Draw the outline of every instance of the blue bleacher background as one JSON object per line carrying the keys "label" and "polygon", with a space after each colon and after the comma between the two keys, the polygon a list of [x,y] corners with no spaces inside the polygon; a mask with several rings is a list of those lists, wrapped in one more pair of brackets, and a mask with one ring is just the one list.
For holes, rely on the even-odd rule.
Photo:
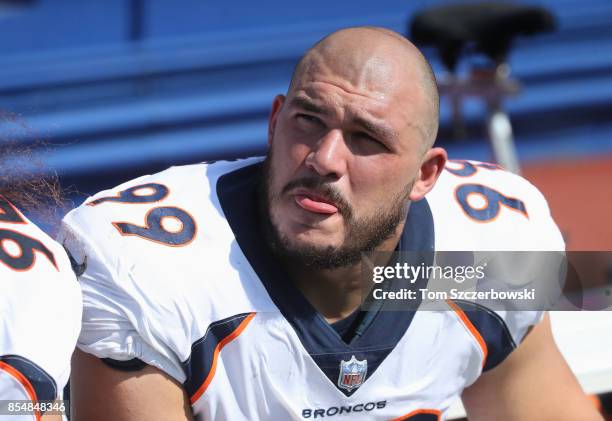
{"label": "blue bleacher background", "polygon": [[[0,134],[28,143],[39,137],[54,145],[53,150],[39,152],[48,167],[58,172],[64,182],[88,194],[145,173],[153,172],[175,164],[264,153],[268,110],[274,96],[285,91],[293,66],[304,50],[326,34],[341,27],[365,24],[384,26],[405,33],[410,16],[425,7],[449,2],[382,0],[375,1],[315,0],[304,2],[234,0],[221,2],[186,0],[165,1],[129,0],[13,0],[10,7],[0,0],[0,109],[16,112],[27,127],[16,129],[14,124],[0,124]],[[608,0],[537,0],[524,3],[546,6],[558,18],[557,32],[518,41],[511,57],[512,73],[524,83],[524,92],[507,103],[515,129],[520,156],[525,160],[612,154],[612,3]],[[450,137],[448,104],[443,104],[440,142],[449,148],[451,156],[488,159],[488,148],[482,137],[483,108],[477,103],[467,103],[464,110],[468,123],[469,139],[457,142]],[[433,54],[429,55],[438,74],[443,69]]]}

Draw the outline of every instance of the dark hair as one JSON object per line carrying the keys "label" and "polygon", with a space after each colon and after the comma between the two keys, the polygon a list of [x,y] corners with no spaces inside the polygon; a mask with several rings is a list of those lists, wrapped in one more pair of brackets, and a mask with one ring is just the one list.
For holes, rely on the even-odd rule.
{"label": "dark hair", "polygon": [[45,150],[49,146],[43,141],[36,138],[32,141],[24,142],[19,141],[15,133],[21,131],[31,134],[31,130],[17,114],[0,110],[0,122],[2,126],[2,132],[0,132],[0,194],[26,213],[34,213],[45,219],[54,219],[56,210],[65,206],[62,190],[56,173],[48,171],[40,159],[36,155],[35,151]]}

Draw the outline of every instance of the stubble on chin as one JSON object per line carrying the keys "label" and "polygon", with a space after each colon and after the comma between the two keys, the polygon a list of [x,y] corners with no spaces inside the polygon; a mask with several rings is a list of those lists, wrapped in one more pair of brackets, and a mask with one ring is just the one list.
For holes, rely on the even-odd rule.
{"label": "stubble on chin", "polygon": [[[262,176],[259,181],[258,194],[258,206],[263,236],[272,254],[286,265],[299,265],[314,269],[336,269],[345,267],[358,263],[361,259],[362,253],[371,251],[395,234],[399,225],[403,222],[407,214],[408,205],[406,191],[389,201],[392,205],[387,209],[383,209],[368,217],[360,219],[355,218],[352,209],[348,203],[343,203],[343,212],[341,213],[343,220],[344,241],[340,246],[320,245],[305,242],[301,244],[297,244],[280,230],[278,222],[274,220],[271,210],[280,203],[280,197],[270,194],[269,187],[273,182],[273,175],[269,156],[263,164]],[[405,190],[410,191],[411,185]]]}

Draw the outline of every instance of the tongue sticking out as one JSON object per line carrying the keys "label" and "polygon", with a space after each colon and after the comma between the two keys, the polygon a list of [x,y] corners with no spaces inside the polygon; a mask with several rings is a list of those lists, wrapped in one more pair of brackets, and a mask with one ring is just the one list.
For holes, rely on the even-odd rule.
{"label": "tongue sticking out", "polygon": [[317,213],[326,214],[332,214],[338,212],[337,207],[331,204],[314,200],[304,195],[296,195],[295,199],[298,205],[306,210]]}

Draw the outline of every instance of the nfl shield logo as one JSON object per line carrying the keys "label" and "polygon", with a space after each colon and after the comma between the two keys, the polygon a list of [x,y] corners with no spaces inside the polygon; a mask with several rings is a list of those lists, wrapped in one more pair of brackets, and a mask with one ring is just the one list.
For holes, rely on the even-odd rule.
{"label": "nfl shield logo", "polygon": [[367,371],[367,360],[360,361],[356,359],[354,354],[349,361],[340,360],[340,372],[338,380],[338,386],[347,390],[350,391],[357,388],[362,385],[366,377]]}

